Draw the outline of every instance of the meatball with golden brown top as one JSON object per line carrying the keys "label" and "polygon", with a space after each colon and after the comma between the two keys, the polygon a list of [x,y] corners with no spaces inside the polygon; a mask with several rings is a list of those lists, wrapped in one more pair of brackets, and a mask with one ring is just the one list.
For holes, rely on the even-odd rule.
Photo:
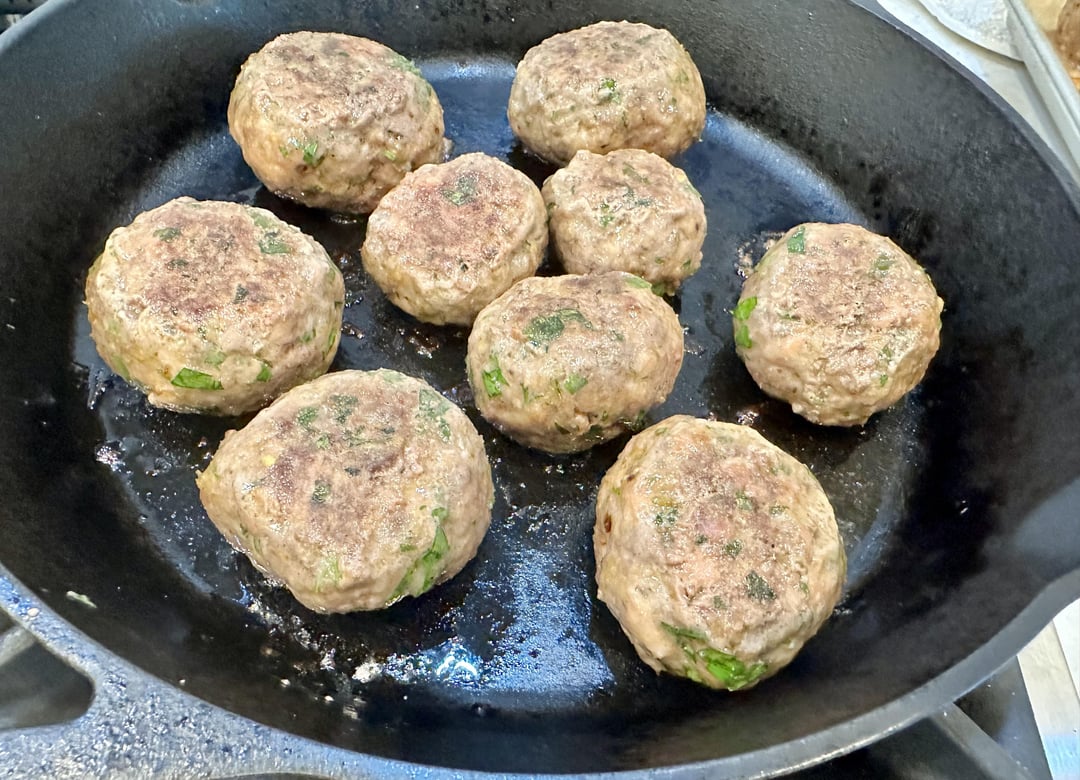
{"label": "meatball with golden brown top", "polygon": [[316,241],[268,211],[235,203],[194,200],[185,196],[139,215],[130,225],[114,230],[89,272],[85,289],[92,337],[101,356],[114,371],[146,392],[150,403],[177,411],[232,415],[257,410],[283,392],[326,371],[338,350],[345,289],[341,273]]}
{"label": "meatball with golden brown top", "polygon": [[862,425],[873,414],[892,405],[920,382],[938,348],[943,304],[925,270],[892,241],[856,225],[808,223],[793,228],[765,253],[745,282],[733,318],[736,348],[750,373],[764,391],[791,404],[794,411],[813,422],[828,425]]}
{"label": "meatball with golden brown top", "polygon": [[368,213],[407,172],[442,159],[444,152],[444,124],[442,108],[434,90],[411,61],[380,43],[364,38],[336,33],[299,32],[280,35],[246,60],[235,82],[228,108],[229,129],[254,173],[270,191],[309,206],[350,213]]}
{"label": "meatball with golden brown top", "polygon": [[479,411],[486,419],[510,437],[527,446],[555,453],[578,452],[642,425],[648,410],[664,401],[674,385],[683,361],[683,333],[676,313],[640,278],[620,271],[586,276],[531,277],[518,283],[484,309],[476,319],[468,342],[467,371]]}
{"label": "meatball with golden brown top", "polygon": [[639,23],[605,21],[550,37],[528,51],[518,66],[509,97],[508,116],[512,130],[534,154],[563,165],[582,149],[600,153],[623,148],[641,148],[668,158],[686,149],[700,136],[705,124],[706,102],[701,76],[689,54],[670,32]]}
{"label": "meatball with golden brown top", "polygon": [[542,189],[549,216],[552,246],[568,273],[581,274],[621,269],[650,281],[658,292],[671,293],[700,268],[706,229],[705,205],[683,171],[653,153],[627,148],[600,155],[580,150],[566,167],[549,176]]}
{"label": "meatball with golden brown top", "polygon": [[384,369],[368,372],[351,370],[332,373],[287,392],[241,430],[228,432],[208,467],[197,479],[201,499],[210,518],[229,542],[271,578],[284,583],[302,604],[321,613],[376,609],[424,592],[457,574],[475,554],[489,526],[494,486],[481,438],[463,412],[423,381]]}
{"label": "meatball with golden brown top", "polygon": [[683,676],[713,688],[735,690],[750,687],[787,665],[830,615],[841,593],[845,575],[844,549],[830,503],[810,470],[748,427],[675,415],[634,436],[602,480],[597,499],[594,541],[598,597],[607,604],[642,659],[655,670]]}
{"label": "meatball with golden brown top", "polygon": [[366,271],[394,304],[420,320],[436,324],[470,325],[481,309],[521,279],[532,275],[542,262],[548,239],[545,209],[539,189],[527,176],[497,159],[481,153],[471,153],[442,164],[425,166],[410,174],[382,200],[369,219],[361,256]]}

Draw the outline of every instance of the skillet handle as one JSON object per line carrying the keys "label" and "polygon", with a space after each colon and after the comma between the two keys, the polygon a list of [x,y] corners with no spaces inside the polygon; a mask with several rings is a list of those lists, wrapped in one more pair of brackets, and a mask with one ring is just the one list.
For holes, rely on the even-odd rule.
{"label": "skillet handle", "polygon": [[[5,776],[62,778],[118,776],[143,777],[227,777],[283,773],[332,778],[347,777],[381,778],[400,777],[411,772],[404,765],[313,742],[219,709],[165,683],[110,654],[95,643],[86,639],[77,649],[54,646],[66,663],[90,680],[94,692],[87,711],[70,721],[53,725],[0,730],[0,765]],[[15,619],[33,623],[33,631],[7,624],[0,610],[0,666],[21,664],[25,673],[27,668],[49,668],[48,652],[33,636],[44,636],[48,645],[52,624],[60,618],[41,607],[31,607]]]}

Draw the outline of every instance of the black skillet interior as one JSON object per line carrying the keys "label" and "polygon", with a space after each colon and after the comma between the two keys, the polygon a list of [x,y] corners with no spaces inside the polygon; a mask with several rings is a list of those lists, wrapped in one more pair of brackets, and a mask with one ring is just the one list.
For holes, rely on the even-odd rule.
{"label": "black skillet interior", "polygon": [[[837,0],[702,3],[432,2],[119,2],[61,2],[0,53],[2,310],[0,424],[0,563],[81,630],[153,674],[223,707],[280,728],[364,752],[428,764],[506,771],[557,772],[640,768],[722,758],[837,729],[907,695],[911,703],[888,717],[910,718],[956,696],[1016,650],[1009,646],[970,661],[1051,582],[1080,569],[1080,555],[1067,532],[1076,506],[1035,511],[1080,475],[1080,325],[1073,313],[1079,285],[1077,198],[1010,116],[932,54],[859,8]],[[421,325],[389,305],[358,264],[364,223],[338,221],[277,199],[259,188],[227,133],[224,111],[231,82],[244,57],[278,32],[297,29],[339,30],[375,38],[416,59],[442,99],[456,154],[479,149],[512,162],[540,181],[550,170],[517,147],[504,116],[513,64],[548,34],[603,18],[629,18],[671,28],[700,64],[712,108],[703,140],[677,159],[703,194],[710,220],[704,267],[674,302],[687,329],[687,355],[676,390],[652,418],[684,412],[749,423],[812,467],[836,506],[851,564],[846,597],[833,619],[786,672],[748,692],[724,696],[652,672],[638,661],[592,585],[591,506],[599,479],[624,440],[573,457],[544,457],[503,440],[474,413],[463,372],[465,332]],[[477,559],[447,586],[381,613],[325,617],[308,612],[265,582],[220,539],[200,508],[192,480],[227,428],[242,423],[157,412],[103,368],[88,338],[80,287],[108,232],[140,211],[179,195],[255,201],[322,240],[345,273],[349,298],[338,368],[394,367],[425,378],[465,407],[485,437],[498,481],[494,523]],[[738,296],[738,259],[755,256],[776,232],[802,220],[856,221],[891,236],[926,265],[946,302],[942,348],[922,386],[898,406],[856,430],[814,428],[756,390],[733,352],[728,311]],[[832,744],[868,738],[891,722],[866,717]],[[934,678],[966,662],[960,681],[941,686]],[[97,609],[64,597],[67,591],[87,595]]]}

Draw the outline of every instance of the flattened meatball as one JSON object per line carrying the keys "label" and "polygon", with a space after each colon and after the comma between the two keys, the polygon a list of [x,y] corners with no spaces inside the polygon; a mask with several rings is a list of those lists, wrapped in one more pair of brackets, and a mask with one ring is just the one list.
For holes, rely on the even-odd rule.
{"label": "flattened meatball", "polygon": [[581,274],[612,270],[628,271],[649,281],[657,291],[672,293],[700,267],[706,228],[705,205],[683,171],[653,153],[627,148],[600,155],[580,150],[567,165],[548,178],[541,190],[548,210],[552,245],[567,272]]}
{"label": "flattened meatball", "polygon": [[152,404],[177,411],[232,415],[259,409],[285,390],[324,373],[334,358],[339,343],[345,289],[341,273],[316,241],[265,210],[234,203],[194,200],[184,196],[137,216],[129,226],[115,229],[89,271],[85,289],[92,337],[104,361],[120,376],[143,390]]}
{"label": "flattened meatball", "polygon": [[426,383],[391,370],[349,371],[335,372],[293,389],[260,413],[242,430],[228,432],[205,472],[197,477],[201,500],[209,516],[229,542],[271,578],[283,582],[302,604],[318,612],[343,612],[383,608],[406,596],[418,595],[456,575],[475,554],[489,525],[494,487],[482,440],[465,414]]}
{"label": "flattened meatball", "polygon": [[480,413],[501,431],[525,446],[556,453],[577,452],[644,424],[645,412],[665,400],[673,387],[683,360],[683,333],[676,314],[641,278],[618,271],[588,276],[531,277],[518,283],[479,313],[469,337],[467,357],[468,375]]}
{"label": "flattened meatball", "polygon": [[892,241],[856,225],[808,223],[793,228],[764,255],[745,282],[733,318],[737,351],[756,382],[765,392],[790,403],[794,411],[813,422],[828,425],[862,425],[873,414],[893,404],[919,383],[939,346],[940,314],[944,306],[924,269]]}
{"label": "flattened meatball", "polygon": [[733,690],[750,687],[787,665],[830,615],[841,594],[845,573],[845,553],[830,503],[810,470],[748,427],[675,415],[634,436],[601,482],[597,500],[594,540],[599,598],[607,604],[644,662],[655,670],[686,677],[713,688]]}
{"label": "flattened meatball", "polygon": [[245,160],[266,187],[277,194],[312,207],[352,213],[368,213],[405,174],[423,164],[440,161],[444,152],[442,108],[434,91],[410,60],[383,45],[368,39],[336,33],[297,32],[278,36],[246,60],[238,76],[227,107],[230,132],[241,148]]}
{"label": "flattened meatball", "polygon": [[689,55],[670,32],[637,23],[605,21],[550,37],[528,51],[518,66],[509,97],[508,116],[512,130],[532,152],[563,165],[580,149],[601,153],[623,148],[640,148],[668,158],[684,150],[699,138],[705,124],[706,102],[701,76]]}
{"label": "flattened meatball", "polygon": [[444,164],[425,166],[410,174],[382,200],[369,219],[362,254],[364,268],[393,303],[420,320],[437,324],[471,324],[480,310],[519,280],[533,274],[542,261],[548,238],[544,202],[537,187],[527,176],[489,155],[472,152]]}

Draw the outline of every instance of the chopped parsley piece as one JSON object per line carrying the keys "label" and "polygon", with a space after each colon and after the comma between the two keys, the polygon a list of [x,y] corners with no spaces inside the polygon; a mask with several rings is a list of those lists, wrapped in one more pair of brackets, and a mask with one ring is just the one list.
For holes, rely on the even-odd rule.
{"label": "chopped parsley piece", "polygon": [[575,394],[589,383],[586,377],[576,374],[570,374],[563,383],[563,387],[571,394]]}
{"label": "chopped parsley piece", "polygon": [[316,334],[316,329],[312,328],[301,335],[300,339],[301,343],[309,343],[314,339]]}
{"label": "chopped parsley piece", "polygon": [[242,285],[238,284],[235,291],[233,301],[234,304],[238,304],[247,298],[249,294],[249,290]]}
{"label": "chopped parsley piece", "polygon": [[[756,662],[748,666],[734,655],[716,649],[706,644],[707,638],[703,632],[691,629],[661,623],[661,627],[672,636],[694,666],[685,666],[684,671],[688,678],[701,682],[700,675],[695,667],[699,662],[703,662],[708,673],[721,682],[730,690],[739,690],[757,681],[769,669],[766,663]],[[726,608],[721,598],[718,603],[714,598],[714,605],[719,609]]]}
{"label": "chopped parsley piece", "polygon": [[560,336],[565,329],[567,322],[579,322],[587,329],[592,329],[592,325],[577,309],[565,308],[548,315],[541,315],[532,319],[524,330],[524,334],[531,345],[541,347],[546,351],[552,342]]}
{"label": "chopped parsley piece", "polygon": [[206,373],[186,367],[184,367],[171,379],[171,383],[175,386],[191,389],[212,390],[221,390],[223,387],[220,381],[215,377]]}
{"label": "chopped parsley piece", "polygon": [[753,501],[751,499],[745,491],[740,489],[735,492],[735,502],[738,509],[742,511],[752,511],[754,507]]}
{"label": "chopped parsley piece", "polygon": [[597,424],[592,424],[584,434],[584,439],[592,441],[601,441],[604,437],[603,428]]}
{"label": "chopped parsley piece", "polygon": [[321,504],[325,503],[329,500],[331,493],[331,486],[326,481],[316,481],[311,497],[311,502]]}
{"label": "chopped parsley piece", "polygon": [[889,379],[889,375],[883,372],[879,377],[878,382],[880,387],[884,387],[888,383]]}
{"label": "chopped parsley piece", "polygon": [[637,182],[646,184],[649,183],[649,178],[639,172],[629,163],[624,163],[622,170],[623,174]]}
{"label": "chopped parsley piece", "polygon": [[422,78],[422,73],[418,68],[411,60],[400,54],[395,52],[389,57],[388,64],[393,68],[407,72]]}
{"label": "chopped parsley piece", "polygon": [[616,81],[611,78],[604,78],[600,83],[598,90],[601,103],[613,103],[617,104],[621,103],[622,97],[618,90]]}
{"label": "chopped parsley piece", "polygon": [[606,202],[602,202],[599,207],[600,214],[598,220],[601,227],[608,227],[615,219],[615,215],[611,206]]}
{"label": "chopped parsley piece", "polygon": [[502,372],[496,355],[492,354],[490,357],[490,363],[494,367],[482,372],[482,380],[485,391],[489,397],[499,397],[502,393],[502,388],[507,385],[507,381]]}
{"label": "chopped parsley piece", "polygon": [[437,507],[432,510],[431,514],[433,518],[440,522],[444,522],[448,517],[448,509],[441,507]]}
{"label": "chopped parsley piece", "polygon": [[753,345],[752,340],[749,334],[747,323],[743,322],[736,327],[734,338],[736,346],[746,349],[751,348]]}
{"label": "chopped parsley piece", "polygon": [[735,656],[709,647],[697,651],[705,662],[707,671],[715,678],[723,682],[729,690],[738,690],[755,682],[767,671],[768,667],[764,662],[756,662],[748,666]]}
{"label": "chopped parsley piece", "polygon": [[805,228],[801,225],[788,239],[786,244],[788,252],[796,254],[805,254]]}
{"label": "chopped parsley piece", "polygon": [[329,400],[333,415],[333,420],[339,425],[344,425],[353,412],[358,402],[357,396],[342,394],[334,394],[329,397]]}
{"label": "chopped parsley piece", "polygon": [[153,235],[160,240],[167,243],[181,235],[181,229],[176,227],[166,227],[154,231]]}
{"label": "chopped parsley piece", "polygon": [[449,542],[441,526],[436,527],[435,536],[429,549],[413,563],[400,582],[391,596],[388,603],[392,603],[407,594],[418,595],[430,589],[443,570],[440,563],[450,549]]}
{"label": "chopped parsley piece", "polygon": [[418,400],[418,409],[421,416],[425,419],[435,424],[439,437],[444,441],[449,441],[451,437],[451,428],[444,416],[452,404],[436,392],[424,388],[419,391]]}
{"label": "chopped parsley piece", "polygon": [[741,540],[735,539],[725,544],[722,549],[724,554],[725,555],[731,558],[736,558],[742,550],[743,546]]}
{"label": "chopped parsley piece", "polygon": [[747,583],[747,594],[756,601],[763,602],[771,601],[776,598],[776,594],[764,579],[754,571],[750,571],[747,575],[746,579]]}
{"label": "chopped parsley piece", "polygon": [[315,168],[324,160],[324,155],[318,155],[319,146],[318,142],[313,140],[301,147],[305,164]]}
{"label": "chopped parsley piece", "polygon": [[318,407],[314,406],[307,406],[301,408],[298,412],[296,418],[297,423],[302,427],[309,428],[318,416]]}
{"label": "chopped parsley piece", "polygon": [[276,228],[273,218],[261,211],[254,209],[249,209],[249,215],[256,226],[264,230],[272,230]]}
{"label": "chopped parsley piece", "polygon": [[643,410],[637,413],[633,419],[625,419],[620,421],[626,428],[632,432],[638,432],[642,430],[646,427],[648,420],[647,412]]}
{"label": "chopped parsley piece", "polygon": [[338,584],[343,576],[338,558],[329,556],[323,559],[321,566],[316,576],[316,580],[314,589],[318,593],[323,592],[327,584]]}
{"label": "chopped parsley piece", "polygon": [[746,321],[756,307],[758,301],[755,295],[739,301],[732,313],[735,319],[741,321]]}
{"label": "chopped parsley piece", "polygon": [[261,362],[261,366],[256,378],[256,382],[268,382],[272,376],[271,366],[265,362]]}
{"label": "chopped parsley piece", "polygon": [[631,287],[641,289],[651,289],[652,285],[647,281],[633,274],[627,274],[626,279],[627,284]]}
{"label": "chopped parsley piece", "polygon": [[880,253],[872,264],[869,273],[872,278],[879,279],[883,278],[895,262],[887,253]]}
{"label": "chopped parsley piece", "polygon": [[391,149],[387,149],[383,151],[383,156],[388,160],[392,162],[397,160],[397,152]]}
{"label": "chopped parsley piece", "polygon": [[467,173],[458,177],[453,188],[446,188],[441,190],[441,195],[447,200],[455,206],[459,207],[471,202],[476,198],[476,178],[474,174]]}
{"label": "chopped parsley piece", "polygon": [[280,238],[277,231],[268,231],[261,236],[258,243],[260,251],[264,254],[289,254],[293,251],[290,246]]}

